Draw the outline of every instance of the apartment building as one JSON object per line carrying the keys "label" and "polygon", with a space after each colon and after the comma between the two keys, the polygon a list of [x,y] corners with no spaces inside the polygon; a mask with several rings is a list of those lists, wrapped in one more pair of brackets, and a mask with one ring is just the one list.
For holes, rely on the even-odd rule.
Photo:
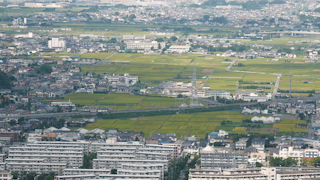
{"label": "apartment building", "polygon": [[11,180],[13,177],[11,173],[9,172],[0,172],[0,180]]}
{"label": "apartment building", "polygon": [[121,168],[123,164],[160,164],[164,164],[164,170],[167,171],[169,163],[168,160],[150,160],[132,159],[94,159],[93,162],[93,168],[98,169],[103,169],[107,168],[112,169],[114,168],[115,169]]}
{"label": "apartment building", "polygon": [[169,153],[161,153],[149,152],[139,151],[137,152],[136,153],[136,158],[139,159],[153,159],[164,160],[168,160],[169,164],[170,167],[171,159],[171,154]]}
{"label": "apartment building", "polygon": [[62,149],[75,148],[83,148],[84,153],[88,154],[87,153],[89,152],[88,149],[86,149],[84,148],[79,145],[73,144],[40,144],[34,143],[36,144],[27,144],[28,147],[42,147],[46,149],[51,148],[58,148]]}
{"label": "apartment building", "polygon": [[[146,144],[145,148],[153,149],[155,151],[152,151],[148,150],[151,152],[155,152],[168,153],[165,151],[171,151],[171,155],[173,158],[177,158],[178,156],[178,149],[177,145],[175,146],[166,145],[150,144]],[[146,151],[148,151],[147,149]]]}
{"label": "apartment building", "polygon": [[303,158],[304,158],[304,154],[305,154],[303,149],[295,149],[292,147],[283,147],[279,149],[279,153],[277,154],[278,153],[273,153],[273,157],[278,157],[283,158],[285,159],[290,157],[295,159],[299,161]]}
{"label": "apartment building", "polygon": [[159,43],[156,41],[147,42],[145,41],[128,41],[127,43],[126,41],[127,49],[137,49],[146,50],[157,49],[155,50],[159,49],[159,45],[161,50],[162,49],[166,46],[166,43],[163,42]]}
{"label": "apartment building", "polygon": [[237,153],[221,152],[217,152],[210,146],[208,146],[201,150],[201,168],[206,169],[212,169],[217,168],[228,169],[241,167],[245,167],[248,163],[248,155],[244,154]]}
{"label": "apartment building", "polygon": [[[26,163],[63,163],[67,164],[68,167],[79,167],[83,165],[84,148],[80,146],[72,147],[66,146],[68,147],[62,147],[58,144],[54,144],[50,143],[52,144],[39,144],[39,146],[34,146],[34,144],[27,144],[26,146],[22,147],[10,147],[9,150],[8,158],[5,162],[12,163],[19,163],[17,162]],[[54,147],[57,145],[59,147]]]}
{"label": "apartment building", "polygon": [[129,141],[131,142],[124,142],[106,143],[92,143],[90,147],[90,152],[95,152],[100,151],[103,147],[104,149],[102,150],[109,150],[107,149],[105,148],[111,148],[110,150],[128,150],[128,148],[135,149],[144,147],[144,144],[143,144],[139,142],[135,142]]}
{"label": "apartment building", "polygon": [[97,177],[101,174],[109,174],[111,173],[111,169],[64,169],[63,171],[63,175],[66,176],[83,175],[92,175],[92,174],[96,176]]}
{"label": "apartment building", "polygon": [[278,168],[272,167],[263,167],[259,168],[255,168],[245,169],[247,168],[240,169],[242,168],[226,169],[224,170],[220,168],[212,169],[189,169],[189,179],[196,180],[246,180],[250,179],[265,180],[299,180],[316,179],[320,178],[320,168],[310,167],[276,167]]}
{"label": "apartment building", "polygon": [[59,176],[55,176],[54,180],[91,180],[96,179],[96,175],[92,174],[88,174],[86,175],[67,175]]}
{"label": "apartment building", "polygon": [[66,164],[64,163],[7,163],[7,170],[11,172],[19,171],[20,172],[24,171],[27,172],[35,172],[43,174],[46,173],[54,172],[58,174],[62,174],[63,170],[64,169],[66,168]]}
{"label": "apartment building", "polygon": [[44,163],[45,161],[45,159],[27,159],[11,158],[7,158],[5,161],[5,163]]}
{"label": "apartment building", "polygon": [[[37,145],[48,145],[48,147],[56,148],[60,147],[58,148],[62,148],[75,147],[79,146],[83,148],[84,148],[84,152],[86,153],[90,152],[89,151],[90,142],[85,142],[81,141],[75,142],[57,141],[40,141],[34,144]],[[30,145],[32,144],[28,144],[28,146]]]}

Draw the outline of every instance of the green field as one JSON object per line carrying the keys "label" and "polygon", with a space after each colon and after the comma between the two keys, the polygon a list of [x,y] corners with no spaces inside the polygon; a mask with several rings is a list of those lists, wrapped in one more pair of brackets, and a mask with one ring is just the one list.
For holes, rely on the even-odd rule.
{"label": "green field", "polygon": [[77,93],[72,93],[74,94],[70,94],[64,97],[64,100],[61,101],[66,102],[68,102],[70,100],[73,104],[84,105],[89,105],[93,104],[105,95],[106,94],[93,94]]}
{"label": "green field", "polygon": [[[233,58],[218,57],[209,55],[204,56],[194,55],[153,55],[131,54],[120,53],[107,60],[115,63],[111,64],[106,64],[90,66],[81,66],[82,71],[91,72],[98,74],[106,73],[113,74],[121,74],[128,73],[134,75],[138,75],[142,82],[146,81],[155,85],[164,81],[187,82],[191,81],[193,70],[193,63],[196,63],[197,77],[199,81],[203,81],[209,76],[208,80],[205,85],[209,85],[213,90],[226,90],[235,93],[237,81],[250,82],[250,84],[244,84],[239,86],[245,88],[248,86],[256,86],[267,87],[267,89],[271,89],[276,79],[276,75],[235,72],[226,72],[225,70],[230,62],[224,60]],[[251,71],[255,70],[259,72],[263,71],[272,72],[269,66],[269,69],[261,69],[260,66],[265,67],[265,64],[260,65],[261,62],[270,63],[266,61],[266,59],[261,60],[261,58],[259,59],[242,61],[242,63],[249,63],[253,66]],[[250,70],[250,67],[245,66],[242,70]],[[263,85],[261,84],[266,82],[272,83],[269,85]],[[276,62],[279,64],[274,64],[271,66],[277,66],[282,63]],[[235,68],[237,70],[242,68]]]}
{"label": "green field", "polygon": [[[107,130],[110,129],[117,129],[121,131],[131,131],[138,132],[142,131],[147,139],[152,134],[156,132],[161,133],[176,133],[179,138],[184,136],[195,135],[201,138],[205,138],[206,134],[215,131],[215,129],[222,129],[227,131],[232,134],[264,133],[262,134],[282,132],[287,133],[293,132],[302,133],[306,133],[306,128],[302,128],[297,125],[306,125],[306,120],[283,120],[275,124],[261,124],[261,128],[251,128],[243,127],[242,120],[251,119],[252,115],[242,115],[241,112],[235,111],[220,111],[216,112],[210,112],[187,114],[168,115],[145,117],[126,119],[115,119],[99,120],[94,123],[87,124],[85,128],[90,129],[99,128]],[[221,126],[221,122],[225,122],[227,123]]]}
{"label": "green field", "polygon": [[[118,111],[125,110],[146,109],[151,109],[166,108],[177,107],[182,103],[183,99],[172,98],[163,96],[164,97],[158,96],[145,96],[126,94],[119,94],[113,93],[106,96],[95,104],[97,106],[104,109],[108,107]],[[185,102],[189,104],[189,101]]]}

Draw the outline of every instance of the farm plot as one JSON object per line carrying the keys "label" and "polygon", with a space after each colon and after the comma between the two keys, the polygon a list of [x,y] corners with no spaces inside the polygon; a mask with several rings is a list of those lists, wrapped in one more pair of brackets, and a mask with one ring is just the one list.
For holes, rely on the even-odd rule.
{"label": "farm plot", "polygon": [[64,100],[61,101],[66,102],[68,102],[70,100],[73,104],[84,105],[89,105],[93,104],[105,95],[106,94],[92,94],[76,93],[72,93],[74,94],[70,94],[64,97]]}

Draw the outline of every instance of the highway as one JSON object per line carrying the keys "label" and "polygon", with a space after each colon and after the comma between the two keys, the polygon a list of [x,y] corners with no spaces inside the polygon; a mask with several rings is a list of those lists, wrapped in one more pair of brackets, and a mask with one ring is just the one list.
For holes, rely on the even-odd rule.
{"label": "highway", "polygon": [[45,118],[61,116],[65,116],[82,115],[94,115],[97,113],[85,112],[66,112],[68,113],[64,112],[66,113],[55,113],[39,114],[28,114],[24,115],[10,116],[0,116],[0,119],[11,118],[18,118],[22,117],[27,118]]}
{"label": "highway", "polygon": [[[0,119],[11,118],[18,118],[22,117],[27,118],[44,118],[55,117],[64,116],[83,115],[95,115],[98,113],[92,112],[70,112],[66,113],[57,113],[37,114],[31,114],[12,116],[0,116]],[[231,104],[223,104],[219,103],[216,105],[203,106],[193,107],[188,107],[168,108],[163,108],[145,109],[135,110],[115,111],[110,111],[107,113],[112,114],[125,113],[138,112],[142,112],[161,111],[172,110],[177,111],[191,109],[200,108],[219,107],[227,106],[231,106]],[[243,103],[236,104],[234,105],[244,106],[249,106],[258,104],[255,102],[247,102],[249,103]]]}
{"label": "highway", "polygon": [[314,35],[320,35],[320,32],[316,32],[302,31],[270,31],[268,32],[258,32],[258,34],[299,34]]}

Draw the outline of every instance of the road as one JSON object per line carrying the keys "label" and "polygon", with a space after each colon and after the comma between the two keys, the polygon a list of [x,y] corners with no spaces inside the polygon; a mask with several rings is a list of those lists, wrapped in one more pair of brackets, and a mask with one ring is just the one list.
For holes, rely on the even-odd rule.
{"label": "road", "polygon": [[203,86],[208,80],[212,75],[214,71],[213,70],[210,74],[200,86],[198,89],[201,89]]}
{"label": "road", "polygon": [[9,118],[18,118],[22,117],[27,118],[45,118],[50,117],[65,116],[82,115],[94,115],[97,113],[85,112],[65,112],[63,113],[55,113],[39,114],[28,114],[24,115],[10,116],[0,116],[0,119]]}
{"label": "road", "polygon": [[117,52],[113,53],[113,54],[109,56],[102,60],[105,61],[118,53],[119,52]]}
{"label": "road", "polygon": [[232,62],[227,68],[226,71],[230,71],[234,65],[238,62],[239,59],[237,59],[233,61]]}
{"label": "road", "polygon": [[281,78],[282,75],[280,74],[278,74],[276,80],[273,92],[272,97],[274,99],[278,92],[277,93],[278,90]]}

